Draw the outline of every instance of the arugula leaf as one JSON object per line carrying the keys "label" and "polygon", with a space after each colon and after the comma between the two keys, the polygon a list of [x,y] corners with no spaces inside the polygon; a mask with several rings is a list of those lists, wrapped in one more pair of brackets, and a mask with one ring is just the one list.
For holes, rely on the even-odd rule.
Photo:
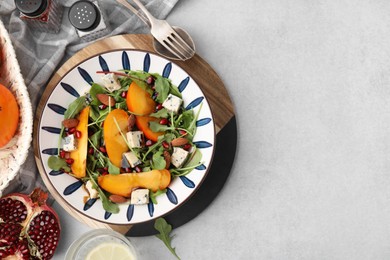
{"label": "arugula leaf", "polygon": [[127,90],[132,81],[132,79],[128,77],[122,77],[118,78],[119,82],[122,87],[121,89],[125,91]]}
{"label": "arugula leaf", "polygon": [[156,192],[154,192],[150,190],[150,194],[149,197],[151,200],[153,204],[158,204],[156,197],[162,194],[165,194],[167,190],[165,189],[161,190],[157,190]]}
{"label": "arugula leaf", "polygon": [[155,89],[158,94],[156,100],[157,102],[162,103],[164,102],[167,97],[169,93],[170,88],[170,84],[169,80],[159,75],[156,77],[155,84]]}
{"label": "arugula leaf", "polygon": [[52,155],[51,155],[48,160],[48,164],[49,168],[53,170],[58,171],[62,169],[68,172],[70,171],[70,169],[65,160],[59,157]]}
{"label": "arugula leaf", "polygon": [[108,157],[106,161],[107,162],[108,168],[108,172],[113,175],[117,175],[120,174],[120,169],[118,167],[111,163],[111,162]]}
{"label": "arugula leaf", "polygon": [[154,113],[152,113],[148,116],[159,118],[168,118],[169,116],[168,110],[165,108],[163,108],[158,111]]}
{"label": "arugula leaf", "polygon": [[160,170],[165,168],[166,166],[166,162],[163,156],[163,152],[164,151],[160,150],[153,154],[152,161],[153,169],[155,169]]}
{"label": "arugula leaf", "polygon": [[176,86],[171,83],[170,84],[170,93],[180,98],[182,98],[182,95],[178,89],[177,86]]}
{"label": "arugula leaf", "polygon": [[98,84],[94,83],[93,83],[90,90],[90,95],[92,99],[91,104],[92,105],[99,105],[100,103],[96,96],[98,94],[104,94],[108,93],[106,89]]}
{"label": "arugula leaf", "polygon": [[190,132],[193,132],[189,128],[192,124],[193,121],[195,117],[194,118],[194,113],[192,109],[190,110],[183,111],[183,112],[178,118],[175,123],[177,125],[182,128],[186,129]]}
{"label": "arugula leaf", "polygon": [[102,130],[100,130],[96,132],[91,136],[89,138],[92,143],[95,147],[99,147],[100,145],[100,144],[102,137]]}
{"label": "arugula leaf", "polygon": [[117,109],[127,110],[127,105],[126,100],[122,100],[124,101],[118,102],[116,103],[115,106]]}
{"label": "arugula leaf", "polygon": [[90,155],[88,155],[87,158],[87,168],[93,170],[95,170],[96,166],[96,165],[98,161],[95,157],[96,156]]}
{"label": "arugula leaf", "polygon": [[78,98],[71,103],[70,104],[64,114],[64,119],[68,119],[73,118],[78,114],[80,113],[82,109],[86,106],[86,97],[84,96],[82,96]]}
{"label": "arugula leaf", "polygon": [[202,158],[202,154],[198,148],[196,148],[194,152],[192,154],[190,158],[186,164],[183,166],[186,168],[195,167],[199,165]]}
{"label": "arugula leaf", "polygon": [[89,117],[92,118],[93,121],[97,121],[100,115],[100,112],[98,106],[94,105],[90,105],[90,112]]}
{"label": "arugula leaf", "polygon": [[150,123],[149,121],[149,126],[151,130],[151,131],[156,132],[163,132],[168,130],[171,129],[170,127],[166,125],[162,125],[157,122],[151,121]]}
{"label": "arugula leaf", "polygon": [[127,71],[129,76],[131,76],[133,81],[140,87],[146,91],[151,95],[153,94],[153,90],[150,87],[146,82],[146,80],[150,75],[151,74],[141,71]]}
{"label": "arugula leaf", "polygon": [[156,219],[154,226],[155,229],[161,233],[159,234],[157,234],[156,237],[163,241],[166,246],[175,257],[180,260],[180,257],[176,254],[175,247],[174,249],[171,245],[171,241],[172,237],[170,235],[171,230],[172,232],[172,227],[171,225],[167,223],[165,219],[160,217]]}
{"label": "arugula leaf", "polygon": [[87,171],[90,177],[90,180],[95,188],[96,188],[99,194],[99,196],[102,201],[103,208],[108,212],[115,214],[119,212],[119,206],[108,199],[105,193],[99,186],[94,178],[92,177],[93,173],[87,168]]}

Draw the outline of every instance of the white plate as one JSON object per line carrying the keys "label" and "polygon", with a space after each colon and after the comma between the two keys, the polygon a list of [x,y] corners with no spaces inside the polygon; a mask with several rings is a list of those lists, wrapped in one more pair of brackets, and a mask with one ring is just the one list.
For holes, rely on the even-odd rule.
{"label": "white plate", "polygon": [[33,120],[31,103],[29,97],[23,78],[20,72],[20,68],[16,58],[15,52],[8,34],[2,22],[0,20],[0,74],[1,82],[7,87],[8,87],[15,96],[18,104],[20,112],[19,127],[13,139],[4,147],[0,149],[0,197],[6,187],[14,180],[18,173],[22,164],[24,163],[27,157],[29,149],[31,145]]}
{"label": "white plate", "polygon": [[[143,222],[162,216],[173,210],[187,200],[201,184],[206,175],[211,163],[214,151],[215,133],[214,122],[208,102],[197,84],[184,70],[174,63],[154,54],[142,51],[126,49],[111,51],[91,57],[77,65],[64,76],[49,96],[43,110],[38,130],[38,147],[44,170],[52,186],[64,199],[70,205],[79,212],[89,217],[102,222],[114,224],[131,224]],[[184,177],[176,177],[170,184],[166,194],[157,197],[158,204],[138,205],[120,205],[120,213],[112,214],[105,211],[100,200],[95,201],[91,200],[84,205],[83,198],[87,194],[81,186],[82,182],[69,175],[54,171],[48,167],[47,162],[50,155],[57,154],[59,133],[64,112],[68,105],[79,96],[89,91],[91,82],[102,83],[101,76],[96,71],[106,70],[117,71],[123,69],[142,70],[154,73],[159,73],[166,77],[170,78],[182,93],[184,105],[194,107],[195,113],[201,108],[197,123],[198,125],[194,141],[201,151],[203,165],[194,170]]]}

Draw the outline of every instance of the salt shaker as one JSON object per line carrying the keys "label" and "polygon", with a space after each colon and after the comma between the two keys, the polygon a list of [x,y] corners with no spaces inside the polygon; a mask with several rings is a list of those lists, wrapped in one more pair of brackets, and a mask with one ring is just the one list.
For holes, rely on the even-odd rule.
{"label": "salt shaker", "polygon": [[108,25],[105,20],[105,13],[101,11],[98,1],[93,1],[93,2],[86,0],[81,0],[76,2],[70,7],[68,15],[70,22],[75,28],[79,37],[81,37],[83,41],[91,41],[102,37],[109,33]]}
{"label": "salt shaker", "polygon": [[14,0],[16,8],[20,11],[20,18],[26,22],[28,26],[32,28],[40,31],[52,33],[56,33],[60,30],[62,15],[62,8],[57,0]]}

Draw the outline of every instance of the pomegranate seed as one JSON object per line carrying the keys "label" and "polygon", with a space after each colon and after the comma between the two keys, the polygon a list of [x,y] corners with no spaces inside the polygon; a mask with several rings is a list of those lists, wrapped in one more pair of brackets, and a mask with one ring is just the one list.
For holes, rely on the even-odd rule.
{"label": "pomegranate seed", "polygon": [[126,98],[127,96],[127,91],[123,91],[121,94],[122,99],[123,98]]}
{"label": "pomegranate seed", "polygon": [[163,140],[162,145],[165,149],[168,149],[169,147],[169,143],[165,141],[164,142]]}
{"label": "pomegranate seed", "polygon": [[164,118],[162,118],[159,123],[162,125],[167,125],[169,123],[168,119]]}
{"label": "pomegranate seed", "polygon": [[82,135],[81,131],[77,130],[75,132],[75,137],[78,139],[80,139]]}
{"label": "pomegranate seed", "polygon": [[161,103],[159,103],[156,107],[157,112],[158,111],[162,109],[163,107]]}
{"label": "pomegranate seed", "polygon": [[145,146],[149,147],[149,146],[153,145],[153,141],[148,139],[145,143]]}
{"label": "pomegranate seed", "polygon": [[59,154],[60,156],[60,158],[64,159],[65,157],[65,151],[63,150],[61,150]]}
{"label": "pomegranate seed", "polygon": [[185,144],[184,146],[183,144],[183,149],[187,151],[189,151],[191,148],[192,147],[191,144]]}
{"label": "pomegranate seed", "polygon": [[148,85],[152,85],[153,84],[155,80],[153,76],[149,76],[146,80],[146,82]]}
{"label": "pomegranate seed", "polygon": [[104,146],[100,146],[102,147],[99,147],[99,149],[102,153],[106,153],[107,151],[105,147]]}
{"label": "pomegranate seed", "polygon": [[107,105],[102,104],[98,106],[100,110],[103,110],[107,108]]}
{"label": "pomegranate seed", "polygon": [[132,172],[131,171],[131,169],[129,168],[125,168],[125,172],[128,173]]}
{"label": "pomegranate seed", "polygon": [[179,130],[179,134],[183,136],[187,135],[187,132],[184,130]]}
{"label": "pomegranate seed", "polygon": [[143,170],[138,166],[136,166],[135,169],[136,172],[139,173]]}
{"label": "pomegranate seed", "polygon": [[94,153],[94,148],[92,147],[90,147],[88,151],[88,154],[93,155]]}
{"label": "pomegranate seed", "polygon": [[104,167],[104,169],[103,167],[104,171],[108,171],[108,167]]}
{"label": "pomegranate seed", "polygon": [[67,159],[71,158],[70,157],[70,152],[65,152],[64,158]]}
{"label": "pomegranate seed", "polygon": [[73,164],[74,163],[74,159],[70,158],[69,158],[65,160],[67,164]]}
{"label": "pomegranate seed", "polygon": [[75,133],[76,129],[77,128],[73,127],[68,130],[68,134],[72,134]]}
{"label": "pomegranate seed", "polygon": [[101,174],[104,176],[110,174],[106,171],[105,171]]}

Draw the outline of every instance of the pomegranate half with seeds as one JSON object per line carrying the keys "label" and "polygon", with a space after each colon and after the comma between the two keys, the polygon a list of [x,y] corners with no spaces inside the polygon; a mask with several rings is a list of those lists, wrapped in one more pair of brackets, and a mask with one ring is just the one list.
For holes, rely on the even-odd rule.
{"label": "pomegranate half with seeds", "polygon": [[45,203],[49,195],[37,187],[29,196],[24,194],[16,193],[8,195],[0,199],[0,259],[51,259],[53,256],[58,244],[60,236],[60,229],[59,218],[55,211]]}

